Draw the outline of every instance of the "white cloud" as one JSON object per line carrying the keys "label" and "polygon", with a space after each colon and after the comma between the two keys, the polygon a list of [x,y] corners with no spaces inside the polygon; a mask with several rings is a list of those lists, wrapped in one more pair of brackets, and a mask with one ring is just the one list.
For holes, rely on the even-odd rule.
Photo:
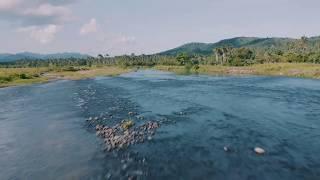
{"label": "white cloud", "polygon": [[68,5],[69,4],[74,2],[77,0],[12,0],[0,0],[0,15],[2,18],[2,20],[7,20],[8,22],[18,26],[17,29],[18,32],[23,32],[29,36],[33,39],[43,44],[49,43],[54,40],[55,36],[59,30],[67,23],[74,18],[71,10]]}
{"label": "white cloud", "polygon": [[97,22],[95,18],[92,18],[89,23],[84,24],[81,28],[80,30],[80,34],[83,35],[90,34],[88,33],[93,33],[97,32]]}
{"label": "white cloud", "polygon": [[54,39],[56,34],[59,30],[60,29],[57,25],[51,24],[50,25],[42,26],[32,26],[20,28],[19,27],[18,32],[21,32],[28,33],[30,37],[43,44],[46,44],[50,42]]}
{"label": "white cloud", "polygon": [[126,36],[122,35],[116,39],[116,41],[122,44],[131,44],[136,42],[136,38],[133,36]]}
{"label": "white cloud", "polygon": [[61,22],[67,21],[71,17],[71,13],[70,9],[67,8],[62,6],[54,6],[50,4],[46,3],[47,4],[40,4],[38,7],[26,9],[26,10],[21,13],[26,16],[37,17],[55,17],[55,19],[60,21]]}
{"label": "white cloud", "polygon": [[127,34],[113,33],[110,32],[108,33],[105,32],[99,36],[97,36],[97,41],[96,46],[91,50],[92,49],[88,50],[97,53],[106,52],[111,54],[114,55],[131,54],[133,52],[138,52],[137,45],[138,44],[136,36],[126,35]]}
{"label": "white cloud", "polygon": [[20,2],[20,0],[0,0],[0,10],[6,11],[11,10],[17,7]]}
{"label": "white cloud", "polygon": [[64,1],[60,0],[27,0],[29,1],[23,0],[0,0],[0,14],[3,18],[2,19],[15,24],[18,22],[21,26],[45,25],[52,24],[63,24],[73,19],[71,9],[67,5],[75,0],[68,0]]}

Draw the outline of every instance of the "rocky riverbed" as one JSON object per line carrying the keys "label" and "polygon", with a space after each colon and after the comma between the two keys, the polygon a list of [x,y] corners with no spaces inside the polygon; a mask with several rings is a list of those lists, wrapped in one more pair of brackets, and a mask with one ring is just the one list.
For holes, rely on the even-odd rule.
{"label": "rocky riverbed", "polygon": [[102,125],[97,125],[96,128],[96,135],[100,137],[101,137],[106,145],[106,150],[109,151],[123,149],[135,144],[142,143],[144,143],[146,139],[147,140],[152,140],[152,136],[155,135],[156,129],[160,127],[159,123],[157,122],[152,122],[150,121],[138,127],[131,127],[132,125],[129,127],[125,126],[128,121],[122,121],[121,124],[118,124],[112,127],[110,127]]}

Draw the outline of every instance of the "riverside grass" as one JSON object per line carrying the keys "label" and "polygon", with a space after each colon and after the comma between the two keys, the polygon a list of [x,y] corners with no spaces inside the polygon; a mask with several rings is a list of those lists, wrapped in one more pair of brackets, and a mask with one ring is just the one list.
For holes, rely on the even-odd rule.
{"label": "riverside grass", "polygon": [[256,64],[251,66],[231,67],[233,66],[210,65],[200,65],[198,70],[191,69],[188,71],[182,66],[155,66],[154,68],[158,70],[168,71],[173,72],[179,74],[191,73],[195,73],[213,75],[254,75],[277,76],[296,77],[303,78],[307,78],[320,79],[320,64],[298,63],[272,63],[268,64]]}
{"label": "riverside grass", "polygon": [[49,68],[0,68],[0,87],[5,87],[23,85],[31,84],[36,83],[42,83],[54,80],[63,79],[72,80],[76,80],[94,77],[99,76],[114,76],[123,73],[131,71],[129,68],[123,68],[115,66],[106,66],[104,67],[93,67],[89,68],[85,67],[77,67],[81,70],[73,71],[68,71],[61,68],[53,68],[55,69]]}

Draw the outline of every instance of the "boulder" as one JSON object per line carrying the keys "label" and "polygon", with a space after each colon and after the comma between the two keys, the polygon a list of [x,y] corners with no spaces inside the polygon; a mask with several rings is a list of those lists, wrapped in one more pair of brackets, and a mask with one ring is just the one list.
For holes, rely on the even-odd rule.
{"label": "boulder", "polygon": [[254,149],[255,153],[260,155],[265,154],[265,150],[263,148],[259,147],[255,147]]}

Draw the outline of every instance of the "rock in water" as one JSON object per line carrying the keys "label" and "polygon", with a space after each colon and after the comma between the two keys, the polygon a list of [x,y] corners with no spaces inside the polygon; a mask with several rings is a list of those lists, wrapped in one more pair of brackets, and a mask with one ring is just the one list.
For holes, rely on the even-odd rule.
{"label": "rock in water", "polygon": [[127,164],[123,164],[122,166],[122,170],[126,170],[128,167],[128,165]]}
{"label": "rock in water", "polygon": [[226,145],[224,148],[225,153],[226,152],[230,151],[229,150],[229,149]]}
{"label": "rock in water", "polygon": [[121,127],[125,130],[127,130],[131,128],[134,124],[135,123],[131,120],[127,120],[123,121],[123,123],[121,125]]}
{"label": "rock in water", "polygon": [[128,115],[132,116],[130,115],[135,115],[137,113],[133,112],[128,112]]}
{"label": "rock in water", "polygon": [[265,150],[259,147],[255,147],[254,150],[256,153],[261,155],[265,153]]}
{"label": "rock in water", "polygon": [[105,176],[106,179],[109,180],[111,177],[112,176],[111,173],[107,173]]}

